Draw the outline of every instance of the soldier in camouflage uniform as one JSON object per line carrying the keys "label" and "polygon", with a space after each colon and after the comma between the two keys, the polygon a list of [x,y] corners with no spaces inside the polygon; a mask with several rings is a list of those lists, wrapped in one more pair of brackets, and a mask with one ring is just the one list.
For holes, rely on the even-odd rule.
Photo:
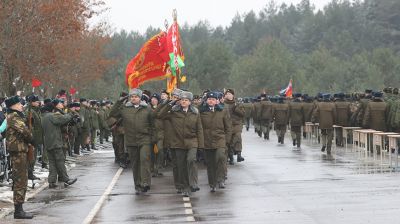
{"label": "soldier in camouflage uniform", "polygon": [[22,205],[25,201],[25,197],[27,189],[29,160],[28,162],[28,147],[33,146],[33,136],[27,125],[27,120],[23,112],[23,107],[18,96],[13,96],[15,97],[8,98],[5,102],[8,109],[7,122],[6,144],[9,151],[12,165],[13,193],[13,199],[15,208],[14,215],[14,219],[32,219],[34,215],[24,212]]}
{"label": "soldier in camouflage uniform", "polygon": [[37,177],[33,174],[34,168],[37,158],[37,154],[42,153],[43,147],[43,132],[41,124],[41,117],[40,104],[39,97],[33,94],[29,96],[28,95],[27,100],[29,103],[28,107],[26,109],[26,113],[28,120],[28,125],[32,132],[34,141],[34,158],[29,167],[28,174],[28,179],[35,180],[41,179]]}

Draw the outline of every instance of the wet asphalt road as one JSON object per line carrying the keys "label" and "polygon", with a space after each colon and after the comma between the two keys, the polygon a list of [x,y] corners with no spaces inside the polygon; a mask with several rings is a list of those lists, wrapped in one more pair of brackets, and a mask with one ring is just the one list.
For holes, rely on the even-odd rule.
{"label": "wet asphalt road", "polygon": [[[213,193],[209,192],[206,171],[203,166],[199,171],[200,191],[193,194],[188,201],[184,201],[182,196],[175,194],[171,170],[164,171],[164,177],[152,178],[152,190],[148,194],[138,196],[134,194],[132,173],[130,169],[124,170],[94,219],[92,223],[183,223],[191,221],[206,223],[294,223],[298,224],[319,223],[333,224],[344,223],[348,224],[385,223],[400,223],[400,174],[391,172],[381,172],[376,168],[357,163],[354,153],[345,153],[339,149],[337,155],[330,157],[321,154],[319,147],[304,142],[301,150],[292,147],[287,134],[286,145],[278,145],[274,134],[270,141],[262,140],[251,131],[243,133],[245,162],[229,166],[227,188]],[[45,190],[25,204],[25,209],[35,214],[34,220],[15,222],[10,215],[0,223],[12,223],[81,223],[86,218],[110,183],[118,169],[114,162],[113,152],[105,150],[85,158],[78,166],[69,172],[70,176],[78,176],[78,182],[67,189]]]}

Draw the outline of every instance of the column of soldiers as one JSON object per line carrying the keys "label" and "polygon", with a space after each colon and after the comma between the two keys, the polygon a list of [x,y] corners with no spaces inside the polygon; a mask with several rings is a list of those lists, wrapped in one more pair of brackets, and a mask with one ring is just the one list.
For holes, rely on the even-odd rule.
{"label": "column of soldiers", "polygon": [[[78,178],[70,178],[67,173],[65,163],[67,156],[77,156],[83,153],[87,154],[90,149],[89,145],[94,149],[94,140],[97,130],[100,129],[100,143],[110,135],[106,121],[112,102],[106,101],[100,104],[96,102],[97,106],[91,103],[92,108],[90,109],[85,99],[81,99],[80,102],[75,102],[67,103],[67,98],[64,91],[60,91],[56,98],[52,99],[46,99],[42,102],[37,95],[31,94],[24,98],[17,96],[10,97],[4,101],[6,118],[2,124],[7,127],[3,134],[6,138],[7,149],[10,154],[12,177],[12,185],[15,209],[14,214],[14,219],[29,219],[33,218],[32,214],[26,213],[22,206],[25,200],[28,180],[36,180],[40,179],[34,173],[34,168],[37,161],[40,161],[43,169],[48,169],[49,173],[48,180],[49,188],[58,188],[58,183],[63,183],[64,187],[68,187],[76,182]],[[96,121],[98,125],[93,125]]]}
{"label": "column of soldiers", "polygon": [[[319,94],[315,97],[310,97],[306,94],[295,93],[291,99],[284,96],[279,96],[269,97],[263,94],[251,100],[244,98],[244,106],[250,111],[245,115],[246,129],[250,126],[250,118],[252,119],[255,131],[260,138],[264,134],[264,139],[268,140],[270,130],[273,125],[278,137],[278,143],[284,144],[285,136],[288,127],[290,128],[293,145],[301,149],[301,136],[306,139],[306,134],[303,130],[306,122],[319,123],[322,145],[321,151],[331,153],[333,138],[333,126],[336,125],[344,127],[358,127],[380,131],[388,131],[400,133],[400,101],[398,88],[387,87],[382,92],[378,91],[366,90],[361,94],[350,94],[338,93],[333,95],[329,94]],[[344,146],[342,130],[338,128],[337,137],[334,143],[340,146]],[[351,136],[349,136],[348,140],[351,140]]]}
{"label": "column of soldiers", "polygon": [[233,166],[235,154],[237,163],[244,161],[242,154],[242,142],[241,135],[246,113],[244,105],[236,100],[234,90],[228,88],[224,93],[209,91],[204,91],[203,97],[195,96],[190,92],[178,89],[172,91],[171,98],[165,90],[160,94],[152,94],[148,91],[143,91],[139,89],[132,89],[128,94],[122,93],[119,99],[111,109],[107,122],[113,132],[117,157],[128,157],[132,169],[136,195],[149,191],[151,187],[151,177],[163,176],[160,170],[170,163],[173,171],[174,183],[177,193],[187,196],[194,192],[199,191],[197,162],[203,159],[207,167],[208,180],[211,192],[215,192],[217,188],[223,189],[228,175],[228,162]]}

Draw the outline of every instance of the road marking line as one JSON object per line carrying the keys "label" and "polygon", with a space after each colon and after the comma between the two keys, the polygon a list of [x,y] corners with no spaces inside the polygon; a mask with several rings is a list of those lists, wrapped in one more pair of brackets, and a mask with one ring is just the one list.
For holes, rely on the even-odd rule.
{"label": "road marking line", "polygon": [[111,182],[101,197],[93,208],[85,219],[82,223],[83,224],[90,224],[93,220],[96,215],[100,209],[105,200],[107,196],[109,196],[112,190],[120,176],[123,170],[123,168],[119,168],[117,172],[113,178]]}
{"label": "road marking line", "polygon": [[190,201],[190,198],[188,197],[183,197],[183,201],[187,201],[186,202]]}
{"label": "road marking line", "polygon": [[191,206],[192,208],[191,203],[184,203],[184,207],[187,208],[191,208]]}
{"label": "road marking line", "polygon": [[185,209],[185,213],[188,215],[193,215],[193,210],[191,209]]}
{"label": "road marking line", "polygon": [[189,222],[195,222],[196,221],[194,217],[192,216],[188,216],[187,218],[186,216],[186,221]]}

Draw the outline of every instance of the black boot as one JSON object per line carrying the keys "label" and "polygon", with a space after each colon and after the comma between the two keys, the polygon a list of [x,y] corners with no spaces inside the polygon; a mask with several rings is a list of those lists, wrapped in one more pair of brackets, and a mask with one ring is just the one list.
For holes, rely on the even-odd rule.
{"label": "black boot", "polygon": [[262,131],[259,131],[258,134],[259,137],[262,137]]}
{"label": "black boot", "polygon": [[32,219],[33,217],[33,215],[24,211],[22,205],[23,204],[16,204],[15,207],[14,215],[14,219]]}
{"label": "black boot", "polygon": [[321,149],[321,152],[325,152],[325,148],[327,147],[323,146]]}
{"label": "black boot", "polygon": [[281,137],[281,144],[284,144],[284,137]]}
{"label": "black boot", "polygon": [[229,154],[229,163],[230,165],[234,165],[234,159],[233,154]]}
{"label": "black boot", "polygon": [[241,155],[241,152],[238,152],[237,155],[237,162],[241,162],[245,160]]}
{"label": "black boot", "polygon": [[296,140],[294,138],[293,142],[293,146],[296,146]]}
{"label": "black boot", "polygon": [[28,179],[31,180],[39,180],[41,179],[37,177],[32,173],[34,172],[30,170],[29,172],[28,170]]}
{"label": "black boot", "polygon": [[65,182],[64,181],[64,186],[67,187],[73,184],[77,181],[77,178],[72,178],[74,179],[70,179]]}
{"label": "black boot", "polygon": [[48,169],[48,167],[47,163],[42,162],[42,168],[47,169]]}
{"label": "black boot", "polygon": [[91,149],[96,150],[97,150],[95,146],[95,144],[91,144]]}
{"label": "black boot", "polygon": [[281,137],[278,137],[278,143],[281,143]]}

